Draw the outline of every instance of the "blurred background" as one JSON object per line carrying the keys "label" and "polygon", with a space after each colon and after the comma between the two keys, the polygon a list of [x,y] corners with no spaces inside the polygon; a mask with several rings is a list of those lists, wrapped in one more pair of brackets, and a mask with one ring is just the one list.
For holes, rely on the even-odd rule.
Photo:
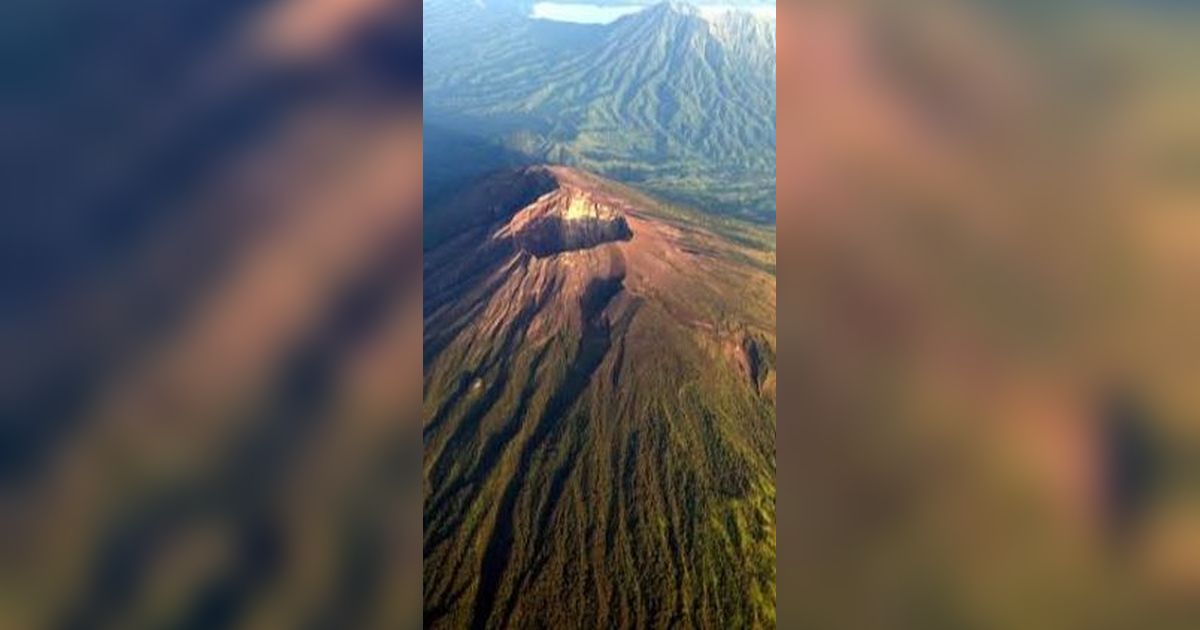
{"label": "blurred background", "polygon": [[420,7],[416,2],[363,0],[201,0],[143,1],[15,0],[0,7],[0,497],[0,628],[402,628],[420,624],[420,445]]}
{"label": "blurred background", "polygon": [[1200,158],[1200,12],[1188,1],[851,1],[779,5],[779,164],[780,366],[778,441],[780,627],[824,628],[1200,628]]}
{"label": "blurred background", "polygon": [[[1167,0],[844,0],[779,6],[779,240],[781,270],[779,422],[779,625],[785,628],[1195,628],[1200,624],[1200,18],[1192,3]],[[195,0],[149,1],[9,0],[0,17],[0,628],[399,628],[420,626],[420,8],[411,0]]]}

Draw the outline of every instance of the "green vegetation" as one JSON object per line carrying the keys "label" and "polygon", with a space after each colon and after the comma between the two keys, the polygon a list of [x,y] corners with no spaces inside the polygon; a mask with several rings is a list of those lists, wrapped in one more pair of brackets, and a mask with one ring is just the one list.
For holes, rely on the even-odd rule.
{"label": "green vegetation", "polygon": [[429,198],[468,182],[482,172],[502,166],[547,162],[577,166],[635,185],[665,198],[709,211],[773,222],[775,209],[775,35],[773,23],[747,16],[709,22],[680,5],[661,5],[606,26],[543,22],[465,2],[438,2],[427,6],[424,92],[428,155],[425,167]]}

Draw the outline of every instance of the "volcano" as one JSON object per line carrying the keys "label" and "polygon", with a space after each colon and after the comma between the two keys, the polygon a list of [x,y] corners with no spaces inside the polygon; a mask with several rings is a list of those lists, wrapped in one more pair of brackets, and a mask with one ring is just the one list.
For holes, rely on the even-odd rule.
{"label": "volcano", "polygon": [[425,622],[429,627],[713,625],[757,626],[774,624],[774,422],[775,290],[773,233],[768,228],[691,213],[589,173],[564,167],[538,166],[494,174],[426,213],[431,222],[453,221],[458,231],[427,250],[425,263],[424,530]]}

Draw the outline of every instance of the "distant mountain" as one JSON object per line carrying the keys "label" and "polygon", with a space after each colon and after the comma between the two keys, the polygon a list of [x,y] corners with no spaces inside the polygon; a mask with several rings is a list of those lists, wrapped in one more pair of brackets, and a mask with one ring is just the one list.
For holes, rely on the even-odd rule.
{"label": "distant mountain", "polygon": [[[545,161],[580,166],[706,210],[772,220],[775,212],[775,35],[773,21],[740,12],[705,18],[693,5],[663,3],[605,25],[585,25],[529,19],[517,11],[498,9],[491,5],[454,0],[427,4],[425,50],[425,112],[429,132],[425,143],[446,156],[427,164],[426,179],[431,198],[497,166]],[[486,160],[455,159],[453,152],[460,143],[443,141],[438,129],[451,129],[493,147]]]}
{"label": "distant mountain", "polygon": [[623,186],[574,169],[538,166],[495,174],[457,194],[437,216],[453,217],[458,233],[425,255],[424,541],[425,624],[429,627],[759,627],[774,626],[775,304],[773,232],[670,207]]}

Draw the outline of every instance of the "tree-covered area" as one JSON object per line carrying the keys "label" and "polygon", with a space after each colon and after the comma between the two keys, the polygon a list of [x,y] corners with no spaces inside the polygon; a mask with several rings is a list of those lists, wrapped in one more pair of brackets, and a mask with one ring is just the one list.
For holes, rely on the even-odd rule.
{"label": "tree-covered area", "polygon": [[773,221],[775,213],[775,31],[773,22],[743,14],[707,19],[685,4],[662,4],[603,26],[535,20],[509,7],[446,0],[427,3],[424,39],[427,202],[494,167],[547,162],[578,166],[707,211]]}

